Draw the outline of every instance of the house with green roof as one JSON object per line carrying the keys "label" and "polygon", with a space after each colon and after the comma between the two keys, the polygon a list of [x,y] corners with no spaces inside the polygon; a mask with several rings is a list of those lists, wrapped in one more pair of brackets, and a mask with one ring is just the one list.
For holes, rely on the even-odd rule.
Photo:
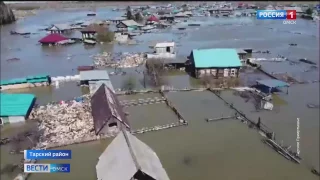
{"label": "house with green roof", "polygon": [[207,75],[213,76],[217,78],[222,77],[238,77],[239,73],[239,70],[242,65],[241,61],[240,60],[236,49],[224,49],[219,48],[215,49],[193,49],[189,57],[189,58],[195,77],[199,78],[200,77]]}
{"label": "house with green roof", "polygon": [[32,94],[18,94],[0,93],[0,102],[1,106],[0,113],[0,124],[12,123],[21,122],[25,121],[28,117],[32,109],[36,99],[34,95]]}

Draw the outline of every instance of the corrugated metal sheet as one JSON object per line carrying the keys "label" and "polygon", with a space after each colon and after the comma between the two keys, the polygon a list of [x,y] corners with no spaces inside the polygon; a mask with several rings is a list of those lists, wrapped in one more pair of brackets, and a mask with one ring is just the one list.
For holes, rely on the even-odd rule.
{"label": "corrugated metal sheet", "polygon": [[110,80],[107,70],[91,70],[89,71],[80,71],[80,79],[81,81],[98,80]]}
{"label": "corrugated metal sheet", "polygon": [[117,136],[106,149],[101,155],[98,162],[96,166],[97,174],[97,178],[100,180],[108,180],[112,179],[121,180],[129,180],[140,170],[154,179],[159,180],[169,180],[168,176],[155,152],[148,146],[130,133],[126,131],[121,131]]}
{"label": "corrugated metal sheet", "polygon": [[27,115],[28,112],[35,98],[36,97],[32,94],[14,94],[0,93],[0,101],[1,107],[0,116],[5,116],[3,117],[10,116],[23,116]]}
{"label": "corrugated metal sheet", "polygon": [[30,78],[30,80],[33,79],[40,79],[47,78],[50,76],[48,75],[37,75],[33,76],[28,76],[26,77],[28,81]]}
{"label": "corrugated metal sheet", "polygon": [[96,134],[99,134],[102,128],[106,125],[109,120],[113,117],[120,121],[121,122],[128,128],[130,128],[127,118],[124,113],[122,108],[116,96],[112,90],[108,88],[105,84],[102,84],[96,91],[92,96],[91,101],[92,117],[93,115],[94,126]]}
{"label": "corrugated metal sheet", "polygon": [[257,80],[258,83],[266,86],[271,88],[282,87],[287,87],[291,86],[287,83],[279,80],[273,79],[265,79],[263,80]]}
{"label": "corrugated metal sheet", "polygon": [[203,68],[216,67],[220,68],[229,67],[240,67],[241,63],[236,50],[234,49],[197,49],[192,51],[194,63],[196,68]]}

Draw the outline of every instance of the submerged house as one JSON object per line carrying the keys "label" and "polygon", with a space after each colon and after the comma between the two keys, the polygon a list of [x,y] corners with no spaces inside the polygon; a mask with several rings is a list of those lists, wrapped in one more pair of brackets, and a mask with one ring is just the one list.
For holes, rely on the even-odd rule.
{"label": "submerged house", "polygon": [[189,58],[195,77],[199,78],[205,75],[209,75],[213,76],[217,78],[222,77],[238,77],[239,73],[239,70],[242,65],[236,50],[234,49],[194,49],[191,53],[189,57]]}
{"label": "submerged house", "polygon": [[161,21],[154,15],[150,16],[147,20],[147,24],[159,23]]}
{"label": "submerged house", "polygon": [[147,145],[136,137],[127,131],[124,130],[117,135],[100,156],[98,162],[96,166],[97,180],[170,180],[159,158],[155,152]]}
{"label": "submerged house", "polygon": [[57,34],[70,33],[72,31],[72,27],[67,24],[56,24],[52,25],[49,29],[48,27],[48,31],[52,34],[57,33]]}
{"label": "submerged house", "polygon": [[69,39],[59,34],[50,34],[45,37],[39,40],[39,42],[43,45],[55,45],[59,43],[60,42],[66,41],[69,40]]}
{"label": "submerged house", "polygon": [[108,31],[108,27],[106,26],[101,25],[97,24],[90,24],[90,25],[86,27],[79,31],[82,33],[82,38],[83,40],[88,39],[96,39],[96,37],[97,33],[102,32],[106,32]]}
{"label": "submerged house", "polygon": [[125,21],[121,21],[115,26],[119,29],[117,30],[127,31],[136,30],[141,27],[142,27],[144,26],[138,23],[133,20],[123,20]]}
{"label": "submerged house", "polygon": [[112,136],[118,133],[123,128],[130,130],[130,127],[126,116],[114,92],[107,86],[106,86],[103,82],[94,93],[92,96],[91,101],[92,116],[93,118],[95,134],[97,135],[101,135]]}
{"label": "submerged house", "polygon": [[11,123],[24,122],[28,117],[32,109],[35,102],[36,98],[33,94],[16,94],[0,93],[0,101],[1,105],[0,118],[0,124],[2,125],[7,123]]}

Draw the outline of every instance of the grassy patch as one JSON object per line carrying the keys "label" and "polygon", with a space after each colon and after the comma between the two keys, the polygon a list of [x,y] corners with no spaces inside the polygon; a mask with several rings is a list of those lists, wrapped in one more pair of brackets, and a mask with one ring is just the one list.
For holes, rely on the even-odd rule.
{"label": "grassy patch", "polygon": [[184,71],[176,70],[169,70],[165,72],[165,75],[168,76],[177,76],[182,75],[186,75],[188,74]]}
{"label": "grassy patch", "polygon": [[12,9],[14,10],[27,11],[40,9],[40,7],[38,6],[15,6],[17,7],[13,6]]}

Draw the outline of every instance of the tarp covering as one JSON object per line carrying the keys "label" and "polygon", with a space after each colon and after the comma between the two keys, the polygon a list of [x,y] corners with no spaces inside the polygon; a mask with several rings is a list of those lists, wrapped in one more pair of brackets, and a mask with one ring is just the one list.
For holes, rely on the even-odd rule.
{"label": "tarp covering", "polygon": [[35,98],[36,97],[32,94],[16,94],[0,93],[0,100],[1,108],[0,115],[1,117],[16,116],[26,116]]}
{"label": "tarp covering", "polygon": [[38,41],[41,43],[57,43],[57,42],[66,40],[69,39],[59,34],[53,33],[55,34],[49,34],[49,35],[45,37]]}
{"label": "tarp covering", "polygon": [[262,85],[266,86],[270,88],[278,88],[291,86],[287,83],[279,80],[273,79],[266,79],[264,80],[257,80],[257,84],[258,83]]}

